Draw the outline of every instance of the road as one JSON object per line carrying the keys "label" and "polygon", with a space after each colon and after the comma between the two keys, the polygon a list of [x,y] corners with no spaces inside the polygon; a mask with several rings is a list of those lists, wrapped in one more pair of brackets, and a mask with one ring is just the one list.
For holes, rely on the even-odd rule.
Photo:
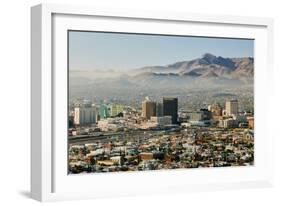
{"label": "road", "polygon": [[99,142],[107,142],[112,141],[114,136],[118,136],[119,139],[130,138],[141,138],[148,137],[148,135],[153,133],[160,132],[162,131],[150,131],[136,130],[138,131],[120,132],[108,133],[104,133],[100,135],[85,135],[69,136],[68,139],[69,144],[81,144]]}

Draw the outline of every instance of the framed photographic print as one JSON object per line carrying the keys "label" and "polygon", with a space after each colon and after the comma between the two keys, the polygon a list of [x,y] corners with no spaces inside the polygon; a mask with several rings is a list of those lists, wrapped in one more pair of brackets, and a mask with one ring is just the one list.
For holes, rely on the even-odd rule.
{"label": "framed photographic print", "polygon": [[271,105],[270,97],[272,70],[272,19],[263,18],[201,15],[167,12],[132,11],[46,4],[33,7],[31,11],[32,17],[32,112],[31,193],[33,198],[42,201],[120,196],[125,195],[217,190],[252,187],[266,187],[272,185],[272,145],[273,137],[268,120],[267,109]]}

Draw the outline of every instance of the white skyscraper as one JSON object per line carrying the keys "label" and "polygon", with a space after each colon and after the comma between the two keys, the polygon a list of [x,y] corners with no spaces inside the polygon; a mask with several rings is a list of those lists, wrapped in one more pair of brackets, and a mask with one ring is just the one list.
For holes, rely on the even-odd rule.
{"label": "white skyscraper", "polygon": [[80,106],[74,108],[74,124],[82,126],[85,125],[89,125],[95,123],[96,123],[97,110],[96,107],[92,106],[90,106],[92,105],[88,102]]}

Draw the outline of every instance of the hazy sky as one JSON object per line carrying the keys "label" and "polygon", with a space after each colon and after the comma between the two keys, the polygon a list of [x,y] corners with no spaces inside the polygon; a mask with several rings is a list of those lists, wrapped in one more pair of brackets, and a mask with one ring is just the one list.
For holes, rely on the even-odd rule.
{"label": "hazy sky", "polygon": [[195,37],[164,36],[154,35],[125,34],[94,32],[87,32],[69,31],[69,66],[70,70],[86,70],[133,69],[148,66],[162,66],[180,61],[190,60],[200,57],[205,53],[211,53],[217,56],[228,57],[253,57],[254,40],[213,38]]}

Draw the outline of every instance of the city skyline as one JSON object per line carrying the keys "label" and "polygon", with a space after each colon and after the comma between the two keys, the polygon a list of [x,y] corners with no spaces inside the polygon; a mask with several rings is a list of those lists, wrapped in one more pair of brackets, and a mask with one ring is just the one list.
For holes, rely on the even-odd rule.
{"label": "city skyline", "polygon": [[[253,113],[246,113],[239,110],[239,105],[238,100],[225,100],[225,107],[217,103],[208,105],[208,109],[201,108],[190,112],[182,111],[178,111],[178,98],[163,97],[160,115],[156,112],[157,102],[151,100],[146,97],[142,103],[142,108],[138,109],[125,105],[118,105],[114,104],[98,106],[85,99],[80,105],[76,105],[73,118],[74,122],[69,127],[69,174],[136,171],[169,169],[188,168],[211,167],[242,166],[250,166],[254,165],[254,134],[253,130],[254,126],[254,120]],[[175,114],[176,122],[172,122]],[[113,105],[116,110],[112,111]],[[117,105],[120,109],[118,113]],[[106,110],[107,115],[104,116]]]}
{"label": "city skyline", "polygon": [[204,37],[182,36],[176,36],[141,34],[114,33],[96,32],[91,32],[69,31],[69,67],[70,71],[79,70],[102,70],[128,70],[135,69],[147,66],[163,66],[172,63],[191,60],[199,57],[206,53],[211,53],[217,56],[220,56],[228,58],[243,57],[253,57],[254,40],[246,39],[236,39],[222,38]]}
{"label": "city skyline", "polygon": [[153,35],[92,32],[79,32],[69,31],[69,42],[68,127],[68,174],[137,171],[189,168],[249,166],[254,166],[254,68],[253,47],[254,40]]}

